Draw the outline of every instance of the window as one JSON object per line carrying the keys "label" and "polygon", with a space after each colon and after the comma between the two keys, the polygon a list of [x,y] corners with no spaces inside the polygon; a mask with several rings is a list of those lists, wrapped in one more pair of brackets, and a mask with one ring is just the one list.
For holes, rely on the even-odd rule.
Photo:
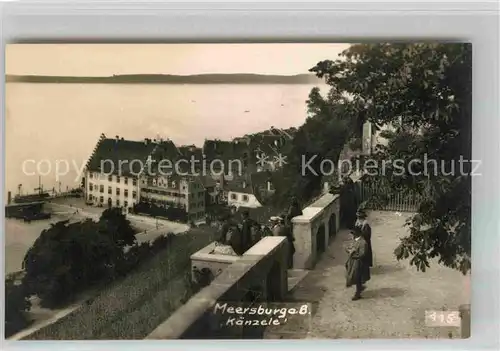
{"label": "window", "polygon": [[127,208],[128,208],[128,201],[124,201],[124,207]]}
{"label": "window", "polygon": [[108,181],[111,182],[112,182],[113,178],[112,175],[109,175],[108,177]]}
{"label": "window", "polygon": [[104,193],[104,185],[100,185],[100,188],[99,186],[100,190],[99,188],[100,192],[103,193]]}
{"label": "window", "polygon": [[236,194],[231,194],[231,198],[232,200],[236,200],[237,198]]}
{"label": "window", "polygon": [[116,182],[119,183],[120,183],[120,176],[117,176],[116,178]]}
{"label": "window", "polygon": [[137,179],[134,178],[132,181],[133,186],[137,186]]}
{"label": "window", "polygon": [[93,189],[93,184],[91,183],[89,183],[89,191],[92,191]]}
{"label": "window", "polygon": [[248,195],[243,195],[243,201],[248,202],[249,200],[249,199]]}
{"label": "window", "polygon": [[125,189],[124,192],[124,196],[127,197],[128,197],[128,189]]}
{"label": "window", "polygon": [[120,195],[120,188],[116,188],[116,195]]}
{"label": "window", "polygon": [[108,187],[108,194],[112,194],[112,187],[110,187],[112,186]]}
{"label": "window", "polygon": [[120,205],[120,201],[118,198],[116,201],[116,206],[119,207]]}
{"label": "window", "polygon": [[104,203],[104,197],[102,196],[101,195],[99,199],[100,203]]}
{"label": "window", "polygon": [[132,194],[133,199],[136,199],[137,195],[137,192],[135,191],[133,191]]}
{"label": "window", "polygon": [[124,177],[124,184],[127,185],[128,183],[128,178],[126,177]]}
{"label": "window", "polygon": [[88,201],[92,201],[93,200],[93,196],[91,195],[88,196]]}

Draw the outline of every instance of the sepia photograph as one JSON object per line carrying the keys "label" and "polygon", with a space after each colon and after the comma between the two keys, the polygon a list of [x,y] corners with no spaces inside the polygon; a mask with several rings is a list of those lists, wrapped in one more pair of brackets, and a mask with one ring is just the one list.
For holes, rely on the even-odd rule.
{"label": "sepia photograph", "polygon": [[9,44],[5,46],[5,317],[5,338],[13,340],[312,339],[461,339],[470,337],[471,291],[471,179],[481,176],[481,161],[472,159],[472,49],[471,43],[417,42],[379,43],[307,43]]}

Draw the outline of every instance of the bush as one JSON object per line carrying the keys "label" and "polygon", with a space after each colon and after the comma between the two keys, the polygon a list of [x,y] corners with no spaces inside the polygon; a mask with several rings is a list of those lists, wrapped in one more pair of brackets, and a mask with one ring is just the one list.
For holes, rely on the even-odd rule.
{"label": "bush", "polygon": [[118,208],[112,208],[104,211],[98,223],[90,220],[74,223],[63,221],[51,225],[48,229],[44,230],[26,254],[23,263],[23,267],[26,273],[23,279],[23,284],[28,295],[37,295],[41,300],[41,305],[45,307],[54,307],[67,303],[78,293],[98,283],[113,279],[118,275],[125,273],[129,268],[134,266],[134,261],[129,258],[125,257],[124,247],[135,243],[135,233],[130,223]]}
{"label": "bush", "polygon": [[149,215],[155,217],[164,217],[169,220],[178,222],[187,223],[188,219],[188,214],[184,209],[180,208],[169,207],[167,208],[153,204],[143,202],[139,202],[133,206],[133,211],[131,212],[137,213],[141,213]]}
{"label": "bush", "polygon": [[22,284],[16,284],[16,278],[13,276],[7,276],[5,282],[5,337],[8,337],[27,327],[31,322],[27,317],[26,312],[30,309],[31,305],[30,301],[26,297],[26,293]]}
{"label": "bush", "polygon": [[[200,230],[194,229],[185,234],[157,238],[151,246],[159,250],[156,255],[149,254],[150,259],[142,262],[126,276],[101,291],[99,295],[64,318],[30,335],[25,339],[36,340],[81,340],[104,339],[141,339],[148,335],[153,329],[166,319],[184,302],[193,294],[192,289],[185,277],[191,274],[191,266],[190,255],[210,243],[215,236],[215,231]],[[160,249],[166,243],[167,247]]]}

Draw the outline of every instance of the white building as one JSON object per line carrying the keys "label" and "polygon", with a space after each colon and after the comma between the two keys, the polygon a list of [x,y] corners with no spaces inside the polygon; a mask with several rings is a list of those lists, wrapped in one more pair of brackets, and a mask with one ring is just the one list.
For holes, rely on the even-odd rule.
{"label": "white building", "polygon": [[128,209],[138,202],[140,195],[140,189],[137,177],[131,176],[106,175],[99,172],[86,171],[86,177],[87,181],[86,188],[86,194],[87,202],[98,206],[121,207]]}
{"label": "white building", "polygon": [[266,197],[272,195],[274,192],[274,187],[273,182],[270,178],[270,176],[265,174],[265,172],[257,172],[243,178],[225,182],[223,186],[224,194],[228,205],[235,207],[255,208],[262,207]]}
{"label": "white building", "polygon": [[102,134],[88,162],[84,174],[86,203],[98,206],[121,207],[128,209],[138,202],[140,198],[139,176],[144,175],[145,168],[150,163],[166,157],[171,159],[178,155],[178,150],[171,141],[156,141],[149,139],[142,141],[130,141],[118,137],[111,139]]}

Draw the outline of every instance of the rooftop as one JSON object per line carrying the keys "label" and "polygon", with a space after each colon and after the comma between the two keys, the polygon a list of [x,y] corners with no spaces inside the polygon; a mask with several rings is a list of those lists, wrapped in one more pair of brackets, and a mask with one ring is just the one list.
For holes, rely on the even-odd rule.
{"label": "rooftop", "polygon": [[149,140],[141,141],[133,141],[121,139],[117,137],[113,139],[107,138],[103,135],[96,146],[92,155],[87,164],[88,171],[97,171],[105,173],[118,173],[120,170],[122,174],[128,174],[132,173],[139,174],[149,155],[151,155],[157,144]]}

